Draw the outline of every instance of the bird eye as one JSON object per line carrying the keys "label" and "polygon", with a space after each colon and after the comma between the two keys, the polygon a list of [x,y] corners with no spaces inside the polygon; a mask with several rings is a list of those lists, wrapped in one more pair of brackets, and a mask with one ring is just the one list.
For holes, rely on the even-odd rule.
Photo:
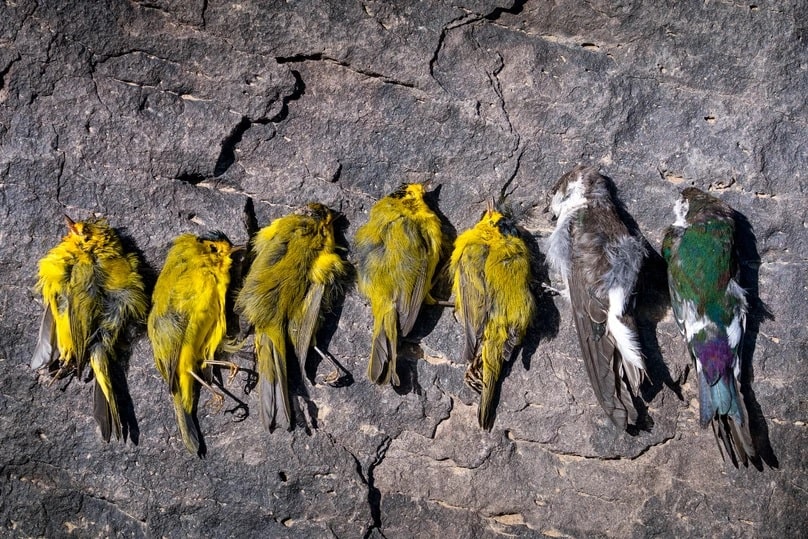
{"label": "bird eye", "polygon": [[211,253],[217,253],[218,251],[217,247],[213,244],[211,244],[210,247]]}

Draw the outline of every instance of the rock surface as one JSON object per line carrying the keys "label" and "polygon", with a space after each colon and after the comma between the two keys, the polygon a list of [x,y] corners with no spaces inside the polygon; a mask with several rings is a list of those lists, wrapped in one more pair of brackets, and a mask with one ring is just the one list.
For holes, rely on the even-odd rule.
{"label": "rock surface", "polygon": [[[806,12],[802,3],[652,2],[364,1],[318,0],[273,3],[157,0],[74,2],[17,0],[0,6],[0,498],[2,536],[472,537],[508,536],[797,536],[808,524],[808,414],[806,286],[808,151]],[[615,181],[627,209],[652,247],[658,249],[679,189],[690,184],[713,192],[744,215],[745,283],[754,307],[745,342],[745,374],[763,468],[736,469],[722,460],[711,433],[698,427],[695,379],[685,376],[686,351],[665,303],[658,262],[647,266],[640,292],[642,334],[652,376],[643,393],[654,426],[636,435],[616,432],[596,404],[580,359],[568,306],[562,298],[540,298],[540,316],[521,353],[506,369],[494,429],[486,434],[476,426],[476,395],[463,385],[460,329],[449,309],[426,308],[404,355],[405,389],[373,386],[365,377],[371,322],[366,302],[351,290],[318,339],[354,376],[354,384],[336,389],[321,383],[329,368],[312,357],[297,383],[298,426],[292,431],[263,432],[245,372],[228,389],[234,397],[219,414],[200,405],[199,420],[208,450],[205,460],[188,456],[177,433],[166,388],[155,368],[143,327],[135,330],[125,357],[129,440],[104,445],[92,419],[90,383],[63,380],[52,385],[28,368],[42,307],[32,290],[38,259],[63,235],[62,213],[77,219],[103,214],[138,247],[152,284],[173,236],[217,227],[241,244],[249,239],[244,214],[261,226],[313,199],[343,210],[349,243],[374,201],[404,181],[433,180],[441,185],[439,208],[457,231],[474,224],[489,197],[503,195],[540,246],[553,225],[541,213],[547,191],[561,174],[579,162],[594,164]],[[251,368],[249,345],[235,359]]]}

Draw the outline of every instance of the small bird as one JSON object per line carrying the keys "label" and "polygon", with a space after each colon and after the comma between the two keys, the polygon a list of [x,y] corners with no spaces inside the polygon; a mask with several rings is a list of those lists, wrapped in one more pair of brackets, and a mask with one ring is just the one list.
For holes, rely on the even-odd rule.
{"label": "small bird", "polygon": [[255,257],[235,304],[254,327],[262,422],[269,432],[274,430],[281,415],[287,426],[291,429],[292,421],[287,382],[287,341],[291,342],[298,360],[304,363],[320,319],[321,308],[327,306],[348,270],[347,264],[337,252],[334,230],[335,213],[322,204],[311,203],[301,212],[279,218],[258,232],[253,241]]}
{"label": "small bird", "polygon": [[65,215],[68,232],[61,242],[47,253],[39,262],[39,278],[37,286],[46,305],[40,328],[38,342],[30,363],[32,370],[50,365],[55,359],[57,348],[60,367],[53,378],[57,378],[74,371],[80,378],[88,359],[95,379],[94,394],[94,417],[100,428],[103,440],[108,442],[113,432],[117,440],[121,438],[121,423],[110,371],[110,364],[115,358],[115,346],[121,331],[128,321],[143,320],[148,305],[137,257],[132,253],[125,253],[118,235],[104,219],[76,223]]}
{"label": "small bird", "polygon": [[221,405],[224,397],[215,391],[202,377],[203,370],[212,365],[227,365],[231,370],[231,380],[239,369],[233,363],[214,360],[215,354],[223,345],[226,333],[225,300],[230,280],[231,256],[243,248],[234,246],[222,232],[210,231],[201,236],[183,234],[175,239],[154,288],[151,312],[148,319],[148,335],[152,345],[157,369],[167,383],[172,397],[178,426],[185,446],[194,455],[200,455],[200,434],[194,418],[197,382],[206,387],[213,393],[214,402]]}
{"label": "small bird", "polygon": [[697,369],[700,407],[700,423],[703,428],[711,423],[720,450],[722,442],[734,465],[738,467],[736,456],[746,465],[756,454],[751,441],[747,413],[740,390],[740,371],[739,352],[745,327],[747,308],[745,292],[734,278],[738,270],[734,241],[735,223],[733,210],[720,200],[693,187],[684,190],[674,207],[675,221],[667,230],[663,242],[662,253],[668,265],[668,279],[673,313]]}
{"label": "small bird", "polygon": [[401,184],[392,194],[381,199],[371,208],[368,222],[357,230],[355,242],[359,291],[369,300],[374,320],[368,378],[375,383],[381,385],[391,382],[395,386],[401,385],[396,370],[398,337],[409,334],[414,325],[423,302],[435,303],[429,293],[441,252],[442,236],[441,221],[424,200],[425,186],[419,183]]}
{"label": "small bird", "polygon": [[547,257],[550,263],[563,277],[570,300],[585,366],[598,401],[613,423],[621,429],[626,429],[628,422],[636,423],[637,413],[631,398],[637,394],[646,370],[637,335],[631,298],[646,251],[642,241],[631,234],[619,216],[606,179],[594,168],[579,165],[561,177],[552,190],[551,207],[558,224],[549,239]]}
{"label": "small bird", "polygon": [[534,300],[530,287],[531,278],[530,253],[513,222],[490,205],[477,224],[457,237],[450,261],[450,272],[453,277],[453,292],[455,299],[455,312],[464,328],[465,340],[463,359],[468,364],[465,382],[481,394],[478,416],[480,428],[491,430],[494,416],[492,402],[502,365],[509,360],[515,347],[521,343],[534,311]]}

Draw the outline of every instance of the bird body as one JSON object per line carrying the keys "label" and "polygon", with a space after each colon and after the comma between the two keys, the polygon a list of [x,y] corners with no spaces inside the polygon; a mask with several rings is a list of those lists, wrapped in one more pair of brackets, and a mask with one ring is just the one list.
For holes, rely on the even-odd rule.
{"label": "bird body", "polygon": [[156,367],[168,385],[173,401],[179,429],[185,445],[192,454],[198,454],[200,449],[198,428],[195,423],[194,414],[198,383],[203,381],[201,375],[206,363],[212,362],[226,335],[225,300],[230,280],[231,253],[237,251],[222,232],[210,232],[204,235],[183,234],[175,239],[154,288],[151,312],[148,319],[148,334],[153,348]]}
{"label": "bird body", "polygon": [[662,254],[668,264],[668,279],[673,311],[679,328],[686,340],[689,352],[696,366],[698,377],[701,427],[711,424],[715,433],[737,467],[736,453],[745,465],[749,457],[755,455],[750,436],[747,415],[740,390],[740,369],[739,352],[745,326],[747,304],[744,291],[733,277],[737,272],[734,243],[734,218],[732,209],[718,199],[695,188],[686,188],[675,206],[676,222],[667,230],[663,243]]}
{"label": "bird body", "polygon": [[562,275],[568,292],[584,362],[597,399],[614,424],[623,429],[638,417],[631,395],[637,395],[645,370],[634,320],[631,298],[646,251],[640,239],[632,235],[619,216],[606,179],[591,167],[578,166],[561,177],[552,190],[552,209],[557,219],[557,225],[549,240],[547,259]]}
{"label": "bird body", "polygon": [[396,191],[378,201],[371,209],[368,222],[357,230],[354,246],[357,254],[358,289],[369,300],[374,321],[368,376],[374,383],[400,385],[396,370],[398,335],[405,336],[412,330],[423,302],[434,302],[429,294],[441,251],[442,237],[441,221],[424,200],[424,188],[423,184],[402,184]]}
{"label": "bird body", "polygon": [[336,214],[322,204],[310,204],[303,212],[279,218],[258,232],[253,241],[255,257],[236,302],[237,307],[255,327],[255,347],[259,381],[262,421],[268,430],[274,429],[281,414],[290,428],[292,418],[288,394],[287,367],[287,342],[291,342],[298,360],[304,362],[318,325],[321,309],[328,301],[339,281],[347,274],[347,265],[337,253],[333,224]]}
{"label": "bird body", "polygon": [[148,306],[137,258],[133,253],[125,253],[118,234],[104,220],[74,222],[67,217],[68,235],[40,261],[38,286],[46,305],[40,328],[38,343],[31,361],[31,367],[36,370],[53,362],[57,349],[60,366],[58,374],[73,369],[80,378],[88,360],[95,379],[94,398],[94,416],[100,428],[103,439],[108,442],[112,433],[118,440],[121,435],[121,424],[110,372],[110,362],[114,360],[116,342],[127,321],[143,319]]}
{"label": "bird body", "polygon": [[455,299],[455,312],[464,329],[465,341],[463,360],[467,363],[466,382],[481,394],[478,416],[479,427],[489,430],[493,424],[493,399],[503,363],[509,361],[515,347],[521,343],[534,312],[534,301],[530,288],[531,277],[530,256],[527,246],[510,220],[497,211],[489,208],[478,223],[457,237],[450,261],[450,272],[453,277],[453,292]]}

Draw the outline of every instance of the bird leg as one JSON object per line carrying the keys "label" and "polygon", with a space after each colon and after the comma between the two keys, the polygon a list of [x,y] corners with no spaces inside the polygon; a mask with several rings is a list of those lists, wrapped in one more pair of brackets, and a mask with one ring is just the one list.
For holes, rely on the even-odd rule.
{"label": "bird leg", "polygon": [[213,395],[212,397],[212,401],[208,401],[214,403],[210,408],[216,413],[220,410],[224,403],[224,396],[216,391],[211,385],[204,381],[201,377],[191,370],[188,370],[189,374],[199,382],[203,386],[210,390]]}
{"label": "bird leg", "polygon": [[228,367],[230,373],[227,380],[227,385],[231,385],[234,380],[240,369],[240,367],[235,363],[230,361],[218,360],[205,360],[202,365],[203,368],[211,365],[215,365]]}

